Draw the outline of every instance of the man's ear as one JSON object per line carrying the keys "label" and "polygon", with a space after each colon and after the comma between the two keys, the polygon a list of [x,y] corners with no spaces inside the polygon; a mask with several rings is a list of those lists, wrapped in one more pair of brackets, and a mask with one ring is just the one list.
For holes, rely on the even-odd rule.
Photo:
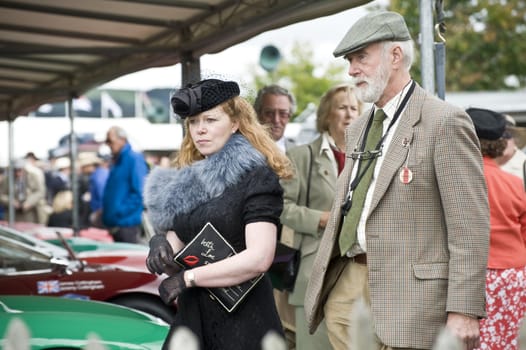
{"label": "man's ear", "polygon": [[391,62],[394,67],[398,69],[399,67],[400,69],[403,64],[403,52],[401,47],[397,45],[393,47],[391,51],[392,62]]}

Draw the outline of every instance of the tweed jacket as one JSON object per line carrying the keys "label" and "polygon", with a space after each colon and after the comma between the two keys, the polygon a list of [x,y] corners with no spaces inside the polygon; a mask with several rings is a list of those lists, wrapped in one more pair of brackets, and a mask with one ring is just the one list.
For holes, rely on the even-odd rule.
{"label": "tweed jacket", "polygon": [[[334,198],[337,174],[333,164],[326,152],[321,152],[323,137],[321,135],[311,143],[312,153],[312,159],[307,145],[303,145],[290,149],[287,154],[295,168],[294,178],[281,180],[281,184],[284,190],[284,209],[280,218],[282,224],[294,229],[294,247],[301,250],[301,261],[293,292],[289,294],[289,304],[294,305],[303,305],[308,281],[312,270],[315,254],[318,249],[320,239],[323,232],[319,228],[320,215],[325,211],[329,211]],[[307,200],[306,195],[310,184],[309,207],[305,206]],[[308,175],[311,162],[312,166],[311,181],[308,185]]]}
{"label": "tweed jacket", "polygon": [[[439,331],[445,324],[448,312],[457,312],[481,317],[485,317],[485,276],[489,239],[489,210],[479,143],[469,116],[463,111],[428,94],[417,84],[395,131],[378,176],[366,225],[367,263],[372,315],[375,331],[382,343],[392,347],[430,349]],[[323,307],[327,296],[348,260],[333,251],[338,248],[338,229],[341,219],[341,206],[347,193],[354,161],[348,157],[345,167],[338,179],[333,208],[317,254],[305,297],[305,309],[310,331],[314,332],[323,317]],[[346,130],[347,155],[353,151],[367,122],[369,110]],[[412,171],[413,180],[405,185],[398,176],[405,164]]]}

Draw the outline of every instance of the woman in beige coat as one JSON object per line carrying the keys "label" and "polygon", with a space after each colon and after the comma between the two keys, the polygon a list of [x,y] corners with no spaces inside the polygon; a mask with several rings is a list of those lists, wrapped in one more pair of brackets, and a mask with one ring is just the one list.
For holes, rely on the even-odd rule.
{"label": "woman in beige coat", "polygon": [[334,87],[327,91],[321,99],[317,113],[317,126],[320,136],[311,143],[290,149],[287,153],[295,168],[295,176],[291,179],[281,181],[284,192],[284,208],[281,218],[281,222],[294,230],[294,247],[301,250],[301,263],[293,292],[289,295],[289,303],[295,308],[296,328],[296,349],[300,350],[315,349],[330,349],[330,344],[327,337],[326,329],[323,324],[314,335],[310,335],[307,327],[303,304],[307,285],[311,273],[315,255],[318,248],[320,239],[328,219],[330,208],[333,201],[337,176],[343,167],[345,159],[344,149],[345,145],[345,128],[361,114],[361,106],[349,85],[342,84]]}

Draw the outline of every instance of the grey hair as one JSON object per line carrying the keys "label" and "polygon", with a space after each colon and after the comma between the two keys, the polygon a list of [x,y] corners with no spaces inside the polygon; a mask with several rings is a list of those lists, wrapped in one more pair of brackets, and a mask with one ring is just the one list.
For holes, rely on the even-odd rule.
{"label": "grey hair", "polygon": [[414,61],[414,44],[413,40],[408,40],[406,41],[385,41],[383,44],[383,50],[384,54],[390,49],[396,46],[400,46],[403,53],[403,65],[406,70],[409,71]]}
{"label": "grey hair", "polygon": [[274,85],[268,85],[264,87],[259,90],[256,98],[254,104],[254,108],[258,116],[260,116],[262,112],[262,101],[264,96],[268,94],[277,95],[287,96],[289,100],[291,105],[290,110],[290,114],[294,114],[296,109],[296,102],[294,96],[286,89],[278,85],[272,84]]}
{"label": "grey hair", "polygon": [[128,138],[127,132],[121,127],[119,126],[114,126],[110,129],[113,130],[116,136],[119,138],[127,140]]}

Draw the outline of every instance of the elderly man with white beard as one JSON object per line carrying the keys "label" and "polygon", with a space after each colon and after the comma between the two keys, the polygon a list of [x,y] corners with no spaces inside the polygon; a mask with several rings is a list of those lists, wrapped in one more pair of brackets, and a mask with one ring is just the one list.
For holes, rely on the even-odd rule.
{"label": "elderly man with white beard", "polygon": [[479,142],[469,116],[463,111],[427,93],[412,79],[409,72],[413,59],[413,43],[403,16],[393,12],[373,12],[358,20],[351,28],[334,51],[336,57],[342,56],[349,64],[349,74],[355,84],[358,98],[374,105],[346,129],[346,163],[338,181],[331,213],[315,261],[305,300],[305,310],[311,333],[315,331],[321,320],[325,318],[331,344],[335,350],[354,350],[352,313],[357,300],[363,300],[372,314],[377,349],[430,349],[443,326],[456,335],[468,350],[479,346],[479,318],[485,317],[485,275],[489,236],[489,211]]}

